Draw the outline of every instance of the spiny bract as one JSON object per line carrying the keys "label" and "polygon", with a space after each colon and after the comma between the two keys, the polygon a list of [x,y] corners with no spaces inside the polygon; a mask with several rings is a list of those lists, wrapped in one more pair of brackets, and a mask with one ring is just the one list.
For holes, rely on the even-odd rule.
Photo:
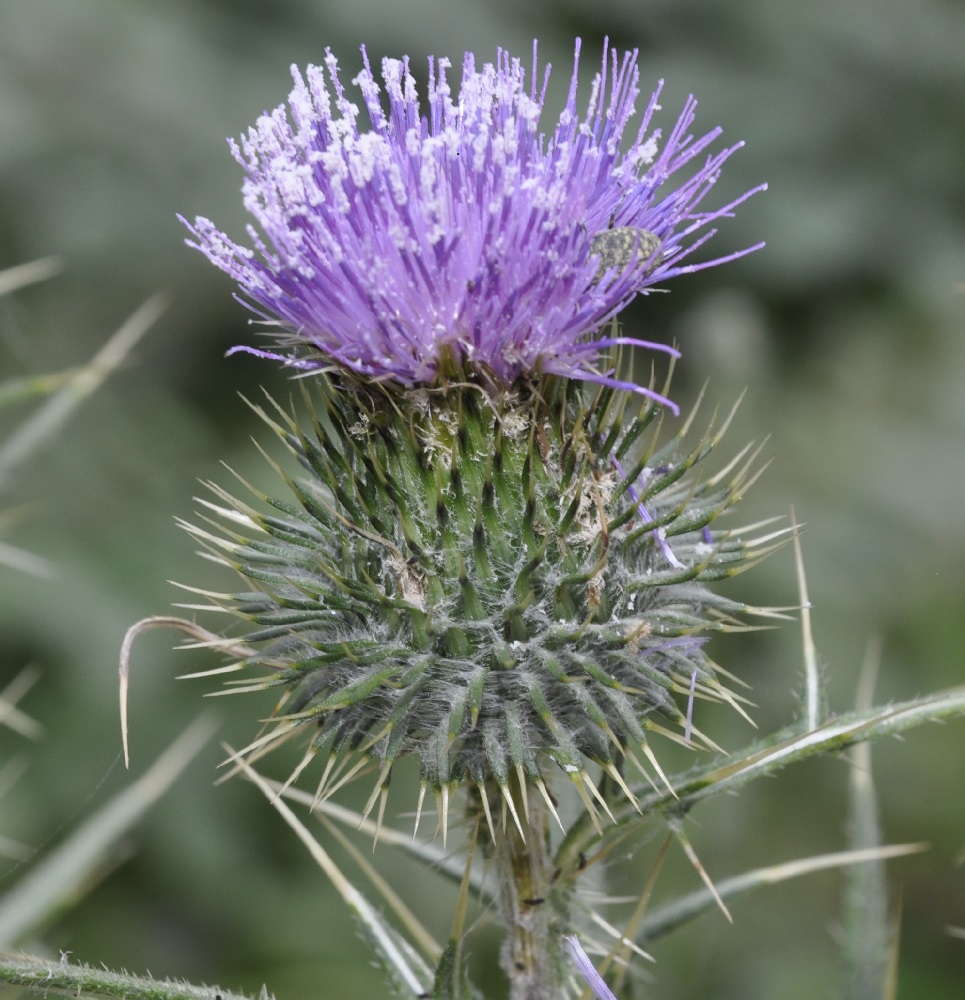
{"label": "spiny bract", "polygon": [[625,786],[613,762],[642,752],[656,767],[646,733],[665,730],[654,717],[685,727],[681,704],[691,695],[731,702],[702,646],[709,631],[729,627],[744,608],[702,585],[732,575],[765,553],[767,539],[744,540],[708,527],[745,486],[751,459],[743,452],[726,474],[699,480],[693,471],[720,436],[711,431],[685,452],[682,431],[658,448],[661,407],[652,403],[636,415],[624,412],[636,397],[606,388],[594,394],[565,378],[495,390],[472,376],[434,390],[400,392],[343,379],[306,392],[308,417],[258,409],[300,462],[305,474],[296,480],[283,473],[295,502],[259,495],[273,513],[265,514],[216,486],[219,535],[189,524],[188,529],[251,583],[252,591],[214,596],[217,605],[248,622],[246,665],[268,675],[241,689],[279,686],[285,691],[269,732],[248,749],[260,748],[302,726],[312,734],[306,762],[318,753],[332,765],[375,760],[381,768],[375,791],[384,793],[393,764],[405,754],[419,756],[423,786],[445,795],[459,783],[506,785],[513,773],[544,790],[547,769],[563,768],[585,797],[586,763],[593,760]]}

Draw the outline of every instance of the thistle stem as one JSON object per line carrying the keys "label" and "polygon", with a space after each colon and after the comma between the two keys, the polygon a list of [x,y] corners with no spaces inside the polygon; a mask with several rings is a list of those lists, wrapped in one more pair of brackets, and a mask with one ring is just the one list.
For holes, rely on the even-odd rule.
{"label": "thistle stem", "polygon": [[[562,933],[552,899],[553,870],[549,839],[549,810],[533,788],[523,790],[515,778],[509,784],[508,789],[523,836],[510,814],[501,829],[497,830],[494,860],[499,886],[499,903],[507,935],[500,960],[510,982],[509,1000],[558,1000],[562,990]],[[508,803],[502,801],[501,807],[509,811]],[[491,804],[498,807],[493,794]]]}

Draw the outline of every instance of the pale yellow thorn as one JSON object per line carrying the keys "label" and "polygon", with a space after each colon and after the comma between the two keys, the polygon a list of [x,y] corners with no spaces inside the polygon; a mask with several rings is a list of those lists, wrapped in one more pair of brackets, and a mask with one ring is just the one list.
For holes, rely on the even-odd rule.
{"label": "pale yellow thorn", "polygon": [[[351,759],[351,755],[347,755],[339,756],[330,752],[328,765],[325,772],[326,784],[330,781],[335,781],[341,776]],[[325,798],[330,797],[331,792],[326,790],[324,794]]]}
{"label": "pale yellow thorn", "polygon": [[626,755],[627,751],[622,743],[611,727],[608,724],[604,726],[604,731],[607,737],[614,745],[621,755]]}
{"label": "pale yellow thorn", "polygon": [[[254,757],[256,751],[269,747],[273,743],[281,741],[297,727],[299,723],[292,723],[277,726],[253,741],[241,750],[236,752],[236,757]],[[232,763],[233,758],[228,758],[221,766]],[[236,765],[232,770],[232,774],[238,770]]]}
{"label": "pale yellow thorn", "polygon": [[697,726],[691,725],[691,734],[693,738],[700,741],[704,747],[717,753],[724,754],[727,752],[701,730]]}
{"label": "pale yellow thorn", "polygon": [[550,812],[565,835],[566,830],[553,803],[550,795],[542,779],[538,779],[535,783],[536,787],[540,792]]}
{"label": "pale yellow thorn", "polygon": [[301,774],[308,765],[314,759],[316,751],[310,748],[305,754],[302,760],[294,769],[289,777],[280,787],[277,793],[278,796],[282,796],[293,783],[299,778]]}
{"label": "pale yellow thorn", "polygon": [[515,769],[519,783],[523,812],[529,826],[530,821],[528,801],[527,778],[522,764],[516,764]]}
{"label": "pale yellow thorn", "polygon": [[612,762],[608,762],[604,768],[607,774],[616,782],[638,813],[641,812],[638,801]]}
{"label": "pale yellow thorn", "polygon": [[382,828],[387,801],[388,793],[388,785],[384,784],[381,789],[376,825],[373,842],[373,853],[378,845],[379,838]]}
{"label": "pale yellow thorn", "polygon": [[488,828],[493,844],[496,843],[495,831],[488,797],[485,786],[481,783],[476,783],[478,788]]}
{"label": "pale yellow thorn", "polygon": [[747,711],[743,708],[739,702],[747,700],[738,697],[726,689],[721,687],[714,693],[733,709],[746,721],[756,728],[756,724]]}
{"label": "pale yellow thorn", "polygon": [[712,881],[700,861],[694,849],[678,824],[673,824],[671,829],[675,837],[680,844],[685,854],[713,897],[728,922],[733,923],[733,919],[723,900],[718,893]]}
{"label": "pale yellow thorn", "polygon": [[368,753],[377,743],[393,730],[394,726],[393,722],[387,722],[376,734],[372,736],[364,743],[358,747],[356,752],[364,754]]}
{"label": "pale yellow thorn", "polygon": [[319,804],[323,801],[325,789],[331,773],[336,763],[336,759],[334,755],[330,754],[323,772],[321,776],[314,796],[310,807],[310,811],[314,811]]}
{"label": "pale yellow thorn", "polygon": [[130,765],[128,719],[128,695],[131,652],[134,641],[144,632],[156,628],[172,628],[198,639],[212,640],[212,644],[220,645],[226,650],[239,650],[239,645],[232,640],[220,637],[187,620],[171,616],[153,616],[139,621],[129,627],[123,639],[119,655],[118,675],[119,679],[119,702],[123,752],[126,769]]}
{"label": "pale yellow thorn", "polygon": [[324,798],[329,798],[337,792],[342,787],[353,779],[359,771],[369,763],[365,757],[361,758],[343,775],[326,791]]}
{"label": "pale yellow thorn", "polygon": [[122,733],[122,742],[125,768],[129,770],[130,764],[128,729],[128,673],[122,672],[119,677],[120,722]]}
{"label": "pale yellow thorn", "polygon": [[653,778],[634,754],[628,748],[625,755],[643,776],[654,791],[659,794],[659,790]]}
{"label": "pale yellow thorn", "polygon": [[246,665],[244,662],[238,662],[227,665],[207,670],[178,675],[175,679],[179,680],[198,679],[205,678],[227,673],[236,672],[245,669]]}
{"label": "pale yellow thorn", "polygon": [[596,832],[602,836],[602,829],[596,809],[587,791],[583,781],[583,777],[579,772],[575,772],[570,775],[571,780],[575,786],[581,799],[582,800]]}
{"label": "pale yellow thorn", "polygon": [[363,820],[367,819],[378,798],[385,783],[385,782],[392,765],[386,764],[382,769],[370,796],[363,810],[362,815]]}
{"label": "pale yellow thorn", "polygon": [[237,683],[244,686],[227,687],[213,691],[205,692],[204,697],[211,698],[231,696],[239,694],[243,694],[260,692],[266,689],[267,682],[263,681],[250,681],[246,680]]}
{"label": "pale yellow thorn", "polygon": [[648,743],[645,742],[641,744],[641,749],[672,796],[676,799],[678,797],[669,780],[660,766]]}
{"label": "pale yellow thorn", "polygon": [[507,785],[500,786],[504,802],[509,811],[512,816],[515,825],[523,842],[526,843],[526,837],[523,829],[510,791]]}
{"label": "pale yellow thorn", "polygon": [[434,836],[438,834],[441,830],[444,851],[446,849],[447,843],[448,797],[444,801],[443,796],[443,790],[447,790],[444,785],[444,789],[434,789],[434,796],[436,808],[437,818],[436,830]]}
{"label": "pale yellow thorn", "polygon": [[583,777],[584,782],[588,785],[592,794],[600,804],[612,822],[616,822],[615,818],[612,813],[606,801],[588,774],[584,772]]}
{"label": "pale yellow thorn", "polygon": [[417,835],[422,813],[427,786],[425,782],[420,782],[420,789],[417,803],[417,807],[413,832],[412,841],[415,842]]}
{"label": "pale yellow thorn", "polygon": [[[595,911],[591,910],[589,914],[591,920],[601,928],[620,945],[644,959],[656,963],[655,957],[641,948],[618,929],[607,921]],[[619,960],[614,956],[614,960]]]}
{"label": "pale yellow thorn", "polygon": [[443,849],[446,850],[447,841],[449,816],[450,788],[447,784],[442,787],[442,823]]}

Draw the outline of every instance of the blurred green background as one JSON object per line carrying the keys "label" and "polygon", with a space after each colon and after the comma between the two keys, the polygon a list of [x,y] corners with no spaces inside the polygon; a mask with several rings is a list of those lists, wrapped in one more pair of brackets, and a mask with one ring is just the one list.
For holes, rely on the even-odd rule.
{"label": "blurred green background", "polygon": [[[185,598],[167,580],[224,589],[226,577],[197,557],[173,516],[191,517],[200,478],[231,484],[221,460],[268,489],[276,480],[248,439],[268,440],[237,395],[288,391],[271,365],[223,351],[247,337],[246,316],[226,278],[186,247],[175,213],[208,215],[236,237],[244,233],[239,171],[223,143],[288,96],[290,63],[319,62],[330,45],[350,77],[363,42],[374,59],[408,52],[418,68],[428,53],[491,58],[500,44],[528,60],[533,36],[556,71],[546,121],[552,123],[568,80],[574,35],[584,37],[584,80],[590,77],[604,33],[619,47],[640,47],[644,89],[665,77],[665,126],[691,91],[699,98],[698,131],[718,125],[748,146],[729,161],[715,197],[726,199],[766,179],[771,187],[722,226],[712,248],[723,253],[765,238],[766,250],[727,267],[682,279],[633,307],[626,324],[637,336],[678,341],[684,353],[674,393],[685,402],[709,379],[709,401],[726,404],[747,389],[729,444],[769,436],[770,468],[746,500],[745,520],[795,511],[808,526],[803,540],[817,639],[833,708],[849,708],[868,642],[882,640],[878,700],[900,699],[962,682],[965,641],[965,293],[965,6],[953,0],[731,0],[556,2],[239,0],[3,0],[0,4],[0,268],[56,253],[63,275],[0,301],[0,379],[83,363],[143,300],[161,288],[171,307],[130,359],[0,494],[0,510],[19,510],[3,539],[54,563],[50,579],[0,567],[0,688],[29,663],[43,675],[22,705],[46,730],[36,747],[0,730],[0,762],[22,753],[29,768],[0,804],[0,833],[44,851],[130,780],[119,761],[115,659],[126,626]],[[255,990],[265,981],[281,1000],[313,996],[366,1000],[385,993],[331,888],[257,792],[240,782],[212,785],[222,752],[213,744],[155,809],[95,888],[28,945],[96,963]],[[945,925],[965,926],[965,870],[954,863],[965,842],[965,733],[960,724],[925,729],[873,751],[886,841],[929,841],[931,851],[889,866],[902,900],[901,997],[961,1000],[965,944],[947,935]],[[782,998],[839,995],[841,876],[830,873],[778,887],[734,905],[734,926],[712,913],[655,949],[659,964],[647,970],[647,997]],[[689,834],[713,877],[845,846],[847,762],[827,759],[694,811]],[[170,652],[175,636],[154,632],[135,648],[132,712],[133,774],[141,773],[198,711],[215,682],[174,682],[175,674],[216,665],[200,653]],[[755,719],[765,732],[793,718],[802,684],[799,628],[714,640],[715,658],[751,685]],[[784,606],[798,600],[790,551],[727,586],[740,599]],[[447,931],[451,896],[385,848],[376,854],[440,935]],[[224,738],[242,745],[268,702],[217,699]],[[737,750],[754,732],[721,710],[698,720],[724,746]],[[659,886],[661,899],[698,887],[693,870],[675,863]],[[0,894],[26,870],[0,858]],[[480,962],[496,960],[492,935],[475,945]],[[0,442],[28,411],[3,413]],[[411,810],[411,797],[396,790],[389,812]]]}

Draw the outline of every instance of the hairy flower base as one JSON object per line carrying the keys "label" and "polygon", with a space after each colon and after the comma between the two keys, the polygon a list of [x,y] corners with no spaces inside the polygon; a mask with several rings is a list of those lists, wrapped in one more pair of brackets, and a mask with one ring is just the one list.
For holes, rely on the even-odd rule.
{"label": "hairy flower base", "polygon": [[273,512],[267,515],[215,486],[220,534],[187,526],[218,558],[248,579],[253,590],[211,596],[219,607],[249,623],[243,642],[252,652],[239,666],[267,674],[239,689],[283,688],[283,696],[268,732],[248,749],[254,752],[302,727],[312,736],[309,754],[329,760],[323,784],[348,761],[353,769],[372,759],[381,767],[371,804],[384,797],[393,763],[408,753],[419,757],[423,786],[446,800],[453,785],[506,786],[514,775],[544,791],[547,769],[565,771],[588,802],[586,762],[596,762],[626,789],[615,763],[644,755],[655,768],[648,732],[695,731],[681,706],[694,697],[734,703],[702,648],[708,632],[737,626],[735,615],[751,609],[719,596],[703,584],[733,575],[768,551],[769,541],[713,531],[711,523],[737,499],[751,464],[744,451],[726,473],[700,480],[694,470],[720,437],[710,431],[689,450],[683,449],[684,430],[659,446],[660,407],[654,404],[634,415],[625,412],[637,397],[605,388],[591,396],[577,384],[561,378],[496,393],[471,380],[433,390],[398,392],[383,385],[343,381],[306,394],[309,418],[256,408],[300,462],[305,476],[286,479],[290,500],[256,494]]}

